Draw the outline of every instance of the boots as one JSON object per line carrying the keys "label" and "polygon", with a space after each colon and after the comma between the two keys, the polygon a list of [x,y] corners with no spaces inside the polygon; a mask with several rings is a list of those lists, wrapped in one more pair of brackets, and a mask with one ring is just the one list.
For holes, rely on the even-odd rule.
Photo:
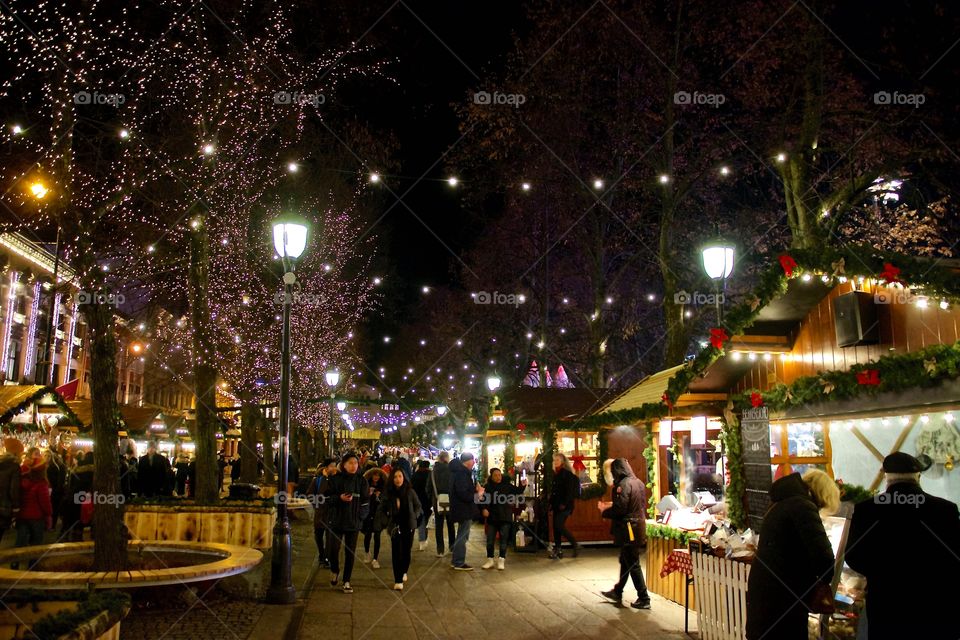
{"label": "boots", "polygon": [[492,557],[488,557],[485,563],[480,567],[483,569],[490,569],[494,567],[494,560]]}
{"label": "boots", "polygon": [[504,570],[505,568],[505,559],[501,557],[497,559],[497,569],[500,570]]}

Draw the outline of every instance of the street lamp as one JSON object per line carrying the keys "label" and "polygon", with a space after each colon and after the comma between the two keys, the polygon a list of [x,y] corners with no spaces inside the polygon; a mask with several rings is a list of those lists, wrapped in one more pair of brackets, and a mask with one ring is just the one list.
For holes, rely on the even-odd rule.
{"label": "street lamp", "polygon": [[284,290],[282,320],[280,407],[280,428],[278,490],[277,519],[273,532],[274,536],[271,566],[271,583],[267,591],[267,601],[274,604],[293,604],[296,600],[296,594],[292,581],[292,539],[287,504],[285,499],[289,474],[290,394],[291,360],[290,355],[290,316],[293,286],[296,281],[293,265],[305,249],[308,226],[305,221],[292,215],[282,215],[273,221],[273,236],[275,248],[282,260]]}
{"label": "street lamp", "polygon": [[486,381],[488,389],[492,392],[494,392],[499,388],[501,384],[501,379],[495,374],[488,377]]}
{"label": "street lamp", "polygon": [[332,368],[325,373],[326,382],[330,390],[329,401],[329,416],[328,439],[327,453],[328,457],[333,457],[334,453],[334,430],[333,413],[336,389],[340,380],[340,372]]}
{"label": "street lamp", "polygon": [[436,412],[439,417],[443,417],[447,411],[447,407],[444,405],[440,405],[436,407]]}
{"label": "street lamp", "polygon": [[725,281],[733,271],[735,250],[732,244],[719,237],[703,246],[701,251],[704,271],[714,282],[717,317],[718,326],[722,321],[721,300],[720,292],[721,286],[725,292]]}

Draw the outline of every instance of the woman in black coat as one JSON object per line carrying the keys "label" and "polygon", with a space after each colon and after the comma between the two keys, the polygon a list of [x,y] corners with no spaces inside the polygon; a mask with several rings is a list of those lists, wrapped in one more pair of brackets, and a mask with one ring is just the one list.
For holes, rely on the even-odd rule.
{"label": "woman in black coat", "polygon": [[376,516],[378,528],[388,530],[391,542],[392,565],[395,583],[394,590],[402,591],[410,564],[414,532],[417,527],[418,519],[422,512],[422,506],[416,492],[408,481],[402,468],[397,468],[392,471],[391,476]]}
{"label": "woman in black coat", "polygon": [[580,484],[579,479],[572,470],[572,465],[564,454],[558,453],[553,456],[554,475],[551,489],[550,504],[553,515],[554,548],[551,558],[558,559],[563,557],[562,548],[562,538],[566,537],[573,547],[573,556],[577,557],[580,548],[576,540],[565,526],[565,522],[572,514],[579,495]]}
{"label": "woman in black coat", "polygon": [[327,556],[331,571],[330,586],[336,586],[340,577],[340,563],[339,559],[341,540],[344,546],[343,589],[344,593],[354,593],[350,583],[360,527],[369,506],[369,489],[366,481],[359,472],[359,458],[355,453],[350,452],[344,455],[337,474],[330,477],[330,481],[323,490],[323,495],[329,498],[327,516],[330,530],[332,534],[328,536],[327,547]]}
{"label": "woman in black coat", "polygon": [[497,468],[492,468],[484,488],[485,492],[480,501],[481,513],[486,518],[486,539],[487,561],[482,565],[482,569],[490,569],[494,567],[494,544],[498,533],[500,537],[499,554],[496,566],[498,570],[504,570],[507,545],[512,536],[514,516],[514,507],[523,506],[524,500],[523,495],[527,480],[521,480],[521,486],[514,485],[504,478],[502,471]]}
{"label": "woman in black coat", "polygon": [[746,636],[749,640],[764,638],[783,640],[806,640],[808,607],[804,604],[815,592],[818,583],[830,584],[833,577],[835,560],[831,544],[825,532],[819,512],[821,506],[808,486],[797,472],[774,481],[769,493],[773,503],[764,517],[760,533],[758,550],[752,566],[748,584]]}

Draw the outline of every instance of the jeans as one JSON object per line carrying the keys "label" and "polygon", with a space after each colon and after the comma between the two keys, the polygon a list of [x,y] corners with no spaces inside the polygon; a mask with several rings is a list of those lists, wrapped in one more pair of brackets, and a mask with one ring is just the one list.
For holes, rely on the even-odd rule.
{"label": "jeans", "polygon": [[499,558],[505,558],[508,543],[512,534],[513,522],[501,522],[499,523],[488,523],[486,534],[486,549],[488,558],[494,558],[494,544],[498,532],[500,536],[499,551]]}
{"label": "jeans", "polygon": [[420,521],[418,525],[418,542],[425,542],[428,538],[428,533],[427,529],[429,518],[429,513],[425,513],[427,514],[422,515]]}
{"label": "jeans", "polygon": [[330,564],[331,573],[339,575],[340,569],[339,554],[340,556],[341,539],[344,544],[344,561],[343,574],[342,578],[343,582],[349,582],[351,577],[355,558],[359,532],[355,531],[336,531],[330,530],[327,535],[327,557]]}
{"label": "jeans", "polygon": [[553,516],[554,550],[559,551],[562,545],[562,537],[566,537],[569,542],[575,547],[577,546],[576,540],[565,527],[565,523],[572,513],[572,510],[567,510],[563,511],[554,511]]}
{"label": "jeans", "polygon": [[395,535],[391,536],[392,565],[395,584],[402,583],[403,575],[408,572],[410,565],[414,531],[412,530],[407,531],[400,529]]}
{"label": "jeans", "polygon": [[365,532],[363,539],[365,552],[369,553],[371,538],[373,539],[374,543],[373,559],[378,559],[381,545],[381,531],[372,531],[368,532]]}
{"label": "jeans", "polygon": [[28,520],[18,519],[16,523],[16,539],[15,546],[19,547],[37,545],[43,544],[43,538],[45,527],[45,521],[41,519],[39,520]]}
{"label": "jeans", "polygon": [[638,600],[643,601],[649,601],[649,595],[645,583],[643,574],[639,564],[639,560],[641,548],[638,544],[623,544],[620,550],[619,560],[620,564],[620,576],[618,581],[614,588],[616,592],[622,594],[629,575],[632,580],[638,594]]}
{"label": "jeans", "polygon": [[469,537],[472,519],[467,519],[457,523],[456,538],[451,548],[452,552],[452,562],[453,566],[458,567],[465,565],[466,555],[466,547]]}
{"label": "jeans", "polygon": [[452,550],[454,546],[455,536],[454,522],[452,520],[449,512],[444,513],[438,511],[435,515],[437,553],[442,555],[444,551],[443,523],[446,522],[448,546]]}

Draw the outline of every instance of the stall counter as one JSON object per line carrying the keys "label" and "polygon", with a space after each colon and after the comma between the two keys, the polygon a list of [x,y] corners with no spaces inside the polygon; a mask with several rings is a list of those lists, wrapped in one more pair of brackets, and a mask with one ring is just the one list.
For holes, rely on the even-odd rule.
{"label": "stall counter", "polygon": [[[684,602],[684,592],[687,576],[681,572],[675,571],[664,577],[660,576],[661,571],[670,553],[675,549],[687,549],[687,544],[676,538],[680,538],[684,532],[658,523],[653,520],[647,520],[647,540],[645,570],[645,577],[648,590],[672,601],[682,606]],[[696,610],[693,584],[689,586],[689,610]],[[676,537],[667,537],[650,533],[656,531],[672,534]]]}

